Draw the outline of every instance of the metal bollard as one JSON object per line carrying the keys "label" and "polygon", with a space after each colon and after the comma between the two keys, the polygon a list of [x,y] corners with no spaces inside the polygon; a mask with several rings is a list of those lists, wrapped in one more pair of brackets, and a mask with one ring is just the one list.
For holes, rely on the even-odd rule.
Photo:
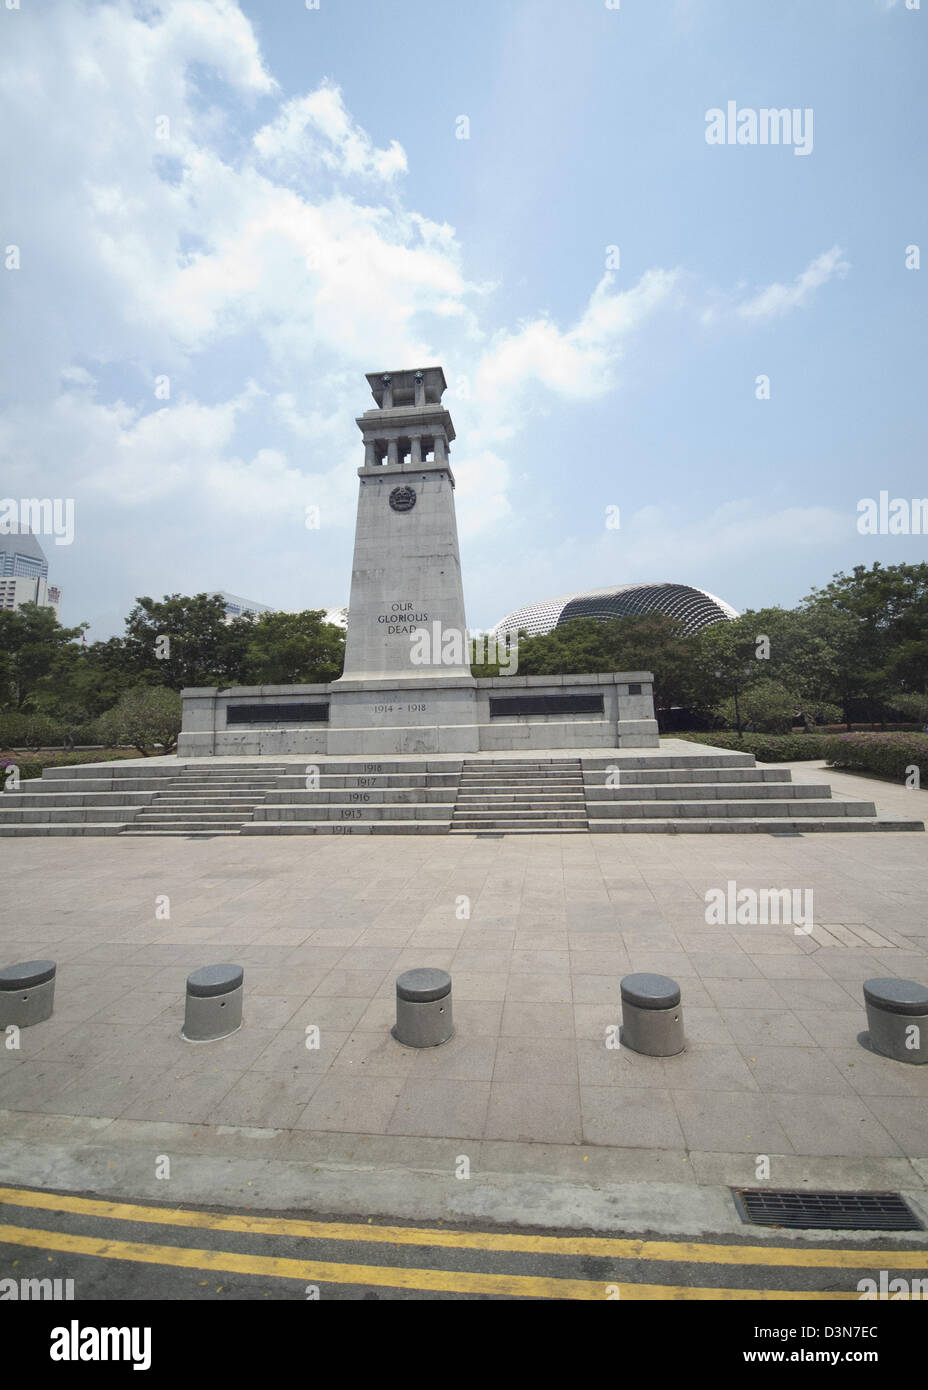
{"label": "metal bollard", "polygon": [[624,1046],[643,1054],[656,1057],[669,1057],[682,1053],[686,1046],[683,1025],[680,987],[673,979],[649,972],[625,976],[621,982],[622,1022],[620,1040]]}
{"label": "metal bollard", "polygon": [[32,1026],[49,1018],[53,1011],[56,976],[56,962],[49,960],[33,960],[0,969],[0,1027],[15,1025],[19,1027]]}
{"label": "metal bollard", "polygon": [[202,967],[188,976],[186,984],[186,1005],[182,1037],[189,1041],[217,1040],[235,1032],[242,1026],[243,967],[229,964]]}
{"label": "metal bollard", "polygon": [[903,1063],[919,1065],[928,1063],[928,988],[913,981],[895,978],[874,978],[864,982],[863,988],[871,1047],[876,1053]]}
{"label": "metal bollard", "polygon": [[452,1017],[451,976],[444,970],[433,968],[417,968],[405,972],[396,979],[396,1025],[391,1031],[393,1037],[404,1046],[423,1048],[437,1046],[448,1040],[454,1033]]}

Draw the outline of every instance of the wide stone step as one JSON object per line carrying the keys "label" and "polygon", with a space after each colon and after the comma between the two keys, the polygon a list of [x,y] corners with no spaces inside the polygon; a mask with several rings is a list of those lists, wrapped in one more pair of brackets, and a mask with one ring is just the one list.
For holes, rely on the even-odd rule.
{"label": "wide stone step", "polygon": [[582,789],[585,784],[582,778],[578,775],[564,778],[542,778],[536,777],[516,778],[510,777],[488,778],[461,778],[459,784],[462,789],[487,788],[499,786],[538,787],[568,787]]}
{"label": "wide stone step", "polygon": [[[619,779],[623,784],[638,785],[650,785],[692,783],[719,783],[756,782],[791,783],[790,769],[754,766],[727,768],[692,768],[684,766],[673,766],[657,769],[644,769],[626,768],[625,763],[616,761],[612,766],[618,769]],[[583,776],[587,785],[602,785],[608,774],[608,768],[594,770],[585,766]]]}
{"label": "wide stone step", "polygon": [[[318,778],[319,789],[341,788],[360,789],[402,787],[406,788],[425,787],[455,789],[460,778],[457,773],[437,773],[343,774],[332,774],[322,771]],[[301,772],[297,775],[280,777],[275,784],[275,790],[287,792],[306,789],[307,773]]]}
{"label": "wide stone step", "polygon": [[686,801],[660,802],[609,800],[587,801],[587,807],[591,818],[609,817],[623,819],[640,818],[644,819],[665,818],[679,819],[733,817],[768,818],[801,816],[839,818],[876,816],[874,803],[807,799],[795,802],[766,800]]}
{"label": "wide stone step", "polygon": [[136,826],[124,831],[124,837],[136,835],[154,835],[157,839],[157,835],[186,835],[187,840],[213,840],[214,835],[238,835],[238,830],[224,830],[218,827],[213,830],[199,830],[187,827],[179,828],[161,828],[147,830]]}
{"label": "wide stone step", "polygon": [[400,834],[446,834],[449,830],[449,821],[410,820],[374,821],[345,823],[330,821],[295,821],[260,821],[248,822],[242,827],[241,834],[246,835],[330,834],[337,835]]}
{"label": "wide stone step", "polygon": [[39,824],[53,821],[65,824],[76,824],[98,822],[128,821],[134,819],[137,808],[129,807],[120,808],[88,806],[6,808],[0,805],[0,824]]}
{"label": "wide stone step", "polygon": [[193,777],[212,778],[264,778],[277,776],[292,770],[292,766],[284,764],[276,765],[253,764],[239,767],[230,765],[212,766],[201,764],[190,764],[174,770],[173,775],[179,778]]}
{"label": "wide stone step", "polygon": [[46,808],[94,806],[104,808],[137,807],[150,804],[159,793],[108,792],[73,792],[38,795],[29,790],[18,792],[4,792],[0,797],[0,809],[5,811],[23,807]]}
{"label": "wide stone step", "polygon": [[584,834],[588,833],[587,825],[561,824],[549,824],[534,826],[519,825],[483,827],[476,829],[452,825],[450,833],[454,835],[475,835],[479,836],[496,834],[505,835],[572,834]]}
{"label": "wide stone step", "polygon": [[507,797],[519,801],[539,801],[546,802],[569,801],[587,801],[580,787],[573,791],[562,791],[557,787],[544,788],[528,787],[494,787],[484,791],[458,791],[458,801],[498,801]]}
{"label": "wide stone step", "polygon": [[215,804],[222,805],[255,805],[262,801],[263,797],[235,795],[203,794],[187,794],[180,792],[157,792],[150,804],[159,806],[169,803],[194,806]]}
{"label": "wide stone step", "polygon": [[411,812],[411,804],[397,803],[386,803],[357,806],[348,806],[336,803],[323,805],[314,804],[264,806],[256,808],[254,822],[269,823],[284,823],[295,820],[313,821],[336,820],[345,823],[358,823],[367,820],[399,820],[412,819],[435,820],[450,819],[452,803],[417,803],[414,816]]}
{"label": "wide stone step", "polygon": [[923,823],[916,821],[896,821],[869,816],[863,817],[856,816],[808,819],[799,816],[779,819],[772,818],[728,817],[716,819],[669,819],[661,821],[637,819],[590,819],[589,830],[594,833],[730,833],[797,834],[842,832],[925,831]]}
{"label": "wide stone step", "polygon": [[530,830],[536,833],[550,833],[556,831],[576,829],[586,834],[587,828],[585,822],[581,824],[568,819],[547,817],[537,822],[527,822],[526,820],[512,817],[500,817],[487,822],[472,822],[468,820],[463,821],[456,819],[452,822],[452,832],[457,833],[464,831],[470,833],[517,830]]}
{"label": "wide stone step", "polygon": [[244,793],[263,792],[275,788],[278,784],[276,779],[271,781],[255,782],[205,782],[201,781],[193,782],[173,782],[170,787],[164,790],[177,790],[185,792],[239,792]]}
{"label": "wide stone step", "polygon": [[133,778],[119,779],[101,778],[57,779],[53,782],[43,778],[27,779],[21,782],[21,793],[61,796],[76,794],[85,795],[125,795],[139,792],[149,795],[170,785],[168,780],[159,778]]}
{"label": "wide stone step", "polygon": [[240,825],[214,824],[178,820],[163,824],[153,825],[136,822],[127,827],[126,832],[158,834],[163,833],[202,833],[233,834],[237,835],[240,831]]}
{"label": "wide stone step", "polygon": [[297,790],[271,793],[261,804],[266,806],[320,804],[387,804],[454,803],[456,795],[456,788],[411,788],[395,787],[391,788],[357,790],[342,788],[321,788],[314,790]]}
{"label": "wide stone step", "polygon": [[674,800],[697,801],[742,801],[754,798],[771,800],[818,799],[831,799],[832,794],[830,784],[756,783],[744,783],[734,787],[730,785],[697,785],[693,784],[635,785],[620,784],[615,786],[588,785],[586,789],[587,800],[600,800],[604,798],[613,798],[620,801],[659,801]]}
{"label": "wide stone step", "polygon": [[150,815],[186,813],[193,814],[229,813],[244,816],[251,814],[256,805],[263,804],[262,802],[242,804],[223,801],[202,804],[182,802],[172,803],[157,801],[144,806],[141,813]]}
{"label": "wide stone step", "polygon": [[455,810],[456,814],[485,814],[504,813],[510,811],[534,811],[541,815],[553,815],[563,812],[586,814],[586,805],[584,801],[568,801],[540,802],[534,799],[521,800],[515,799],[494,799],[468,802],[457,802]]}
{"label": "wide stone step", "polygon": [[660,753],[631,753],[616,750],[591,756],[584,756],[579,760],[584,770],[594,771],[618,764],[625,770],[657,770],[682,766],[693,769],[753,767],[756,761],[752,754],[746,753],[708,750],[704,753],[683,757],[678,754]]}
{"label": "wide stone step", "polygon": [[125,830],[127,822],[123,821],[111,822],[39,822],[22,823],[0,822],[0,836],[71,836],[94,835],[119,835]]}
{"label": "wide stone step", "polygon": [[518,808],[505,808],[486,810],[455,810],[453,817],[455,823],[460,821],[487,822],[499,817],[524,820],[544,820],[554,815],[564,819],[587,819],[586,808],[560,808],[555,812],[546,809]]}

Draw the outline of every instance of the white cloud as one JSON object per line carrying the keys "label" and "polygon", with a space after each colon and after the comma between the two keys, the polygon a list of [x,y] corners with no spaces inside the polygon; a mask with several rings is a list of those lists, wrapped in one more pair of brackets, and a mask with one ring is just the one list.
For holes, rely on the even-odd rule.
{"label": "white cloud", "polygon": [[273,122],[261,128],[254,137],[254,146],[261,160],[283,176],[293,176],[313,172],[321,166],[342,175],[389,181],[407,170],[406,154],[395,139],[386,150],[376,148],[367,133],[350,118],[338,87],[325,81],[319,88],[307,95],[287,102]]}
{"label": "white cloud", "polygon": [[[257,523],[300,525],[306,504],[321,505],[327,527],[351,527],[360,446],[354,425],[361,372],[442,361],[452,383],[466,377],[471,398],[449,399],[463,443],[453,449],[462,536],[476,536],[511,517],[512,462],[507,446],[541,402],[587,403],[614,390],[629,343],[666,307],[679,307],[681,271],[653,268],[627,289],[605,273],[575,317],[562,324],[540,313],[511,328],[494,321],[494,287],[469,279],[455,229],[410,207],[402,192],[407,155],[387,131],[375,141],[353,118],[334,82],[284,102],[263,61],[255,32],[233,0],[173,0],[161,7],[125,1],[50,0],[5,26],[0,78],[6,101],[6,191],[24,270],[3,280],[11,318],[22,326],[17,348],[4,363],[12,406],[0,424],[9,488],[77,497],[88,556],[110,544],[115,518],[131,513],[133,576],[167,566],[166,527],[174,538],[171,564],[207,572],[195,535],[234,573]],[[740,317],[761,321],[800,303],[846,266],[835,247],[789,285],[773,285],[736,309]],[[330,557],[320,546],[317,577],[328,601],[346,598],[347,572],[333,580]],[[283,546],[272,558],[258,536],[254,563],[282,565]],[[171,376],[171,401],[154,399],[154,378]],[[201,69],[211,71],[209,106],[199,85]],[[577,563],[589,561],[589,547],[576,543]],[[167,117],[169,139],[158,138],[160,118]]]}
{"label": "white cloud", "polygon": [[833,246],[810,263],[790,284],[773,283],[754,297],[738,305],[737,312],[743,319],[762,320],[778,317],[795,308],[805,306],[814,292],[836,276],[843,278],[850,269],[850,264],[844,258],[844,251],[838,246]]}

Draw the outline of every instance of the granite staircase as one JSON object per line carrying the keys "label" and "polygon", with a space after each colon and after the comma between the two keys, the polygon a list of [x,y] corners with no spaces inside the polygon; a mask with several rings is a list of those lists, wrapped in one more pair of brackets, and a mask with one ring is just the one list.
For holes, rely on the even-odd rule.
{"label": "granite staircase", "polygon": [[871,801],[833,798],[829,784],[793,783],[788,768],[756,765],[752,755],[679,743],[660,751],[632,750],[566,757],[560,754],[438,758],[412,756],[378,760],[204,761],[185,763],[159,759],[47,769],[42,777],[0,793],[0,836],[126,835],[203,837],[221,835],[342,834],[733,833],[803,834],[817,832],[925,830],[922,821],[880,818]]}
{"label": "granite staircase", "polygon": [[158,835],[209,836],[238,834],[277,784],[278,777],[286,770],[283,765],[247,768],[226,766],[208,767],[194,765],[184,767],[163,790],[156,791],[148,804],[142,807],[123,833],[129,835]]}
{"label": "granite staircase", "polygon": [[589,827],[580,758],[553,759],[536,761],[508,758],[498,760],[482,759],[465,761],[462,768],[457,799],[450,826],[451,833],[585,833]]}
{"label": "granite staircase", "polygon": [[645,754],[620,758],[592,757],[583,759],[583,780],[591,833],[742,833],[803,834],[816,832],[925,830],[922,821],[879,818],[872,801],[833,799],[830,784],[792,783],[790,769],[773,766],[757,767],[753,755],[708,750],[702,755]]}
{"label": "granite staircase", "polygon": [[448,833],[458,791],[461,765],[458,761],[421,757],[370,760],[345,760],[291,765],[241,832],[248,835],[313,834],[433,834]]}
{"label": "granite staircase", "polygon": [[197,836],[239,833],[244,822],[249,820],[285,766],[271,763],[201,765],[153,762],[149,764],[122,762],[46,769],[41,778],[23,781],[19,790],[0,793],[0,836],[149,835]]}

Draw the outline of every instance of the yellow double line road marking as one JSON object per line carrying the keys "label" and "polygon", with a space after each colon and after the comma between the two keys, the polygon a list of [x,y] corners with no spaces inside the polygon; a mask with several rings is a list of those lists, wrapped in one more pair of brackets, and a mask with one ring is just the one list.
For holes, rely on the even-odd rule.
{"label": "yellow double line road marking", "polygon": [[48,1192],[0,1187],[0,1203],[118,1220],[210,1230],[380,1244],[428,1246],[506,1252],[593,1256],[622,1260],[647,1260],[738,1265],[843,1268],[925,1269],[928,1265],[928,1247],[880,1251],[647,1241],[604,1237],[559,1236],[420,1228],[319,1221],[157,1207],[67,1196]]}
{"label": "yellow double line road marking", "polygon": [[[570,1256],[594,1256],[615,1260],[643,1260],[724,1265],[838,1269],[924,1269],[928,1263],[928,1249],[877,1251],[649,1241],[603,1237],[555,1236],[343,1223],[163,1208],[0,1187],[0,1204],[113,1220],[213,1231],[374,1244]],[[856,1292],[817,1292],[726,1289],[654,1284],[629,1284],[606,1278],[596,1281],[311,1261],[103,1239],[14,1226],[0,1226],[0,1242],[142,1263],[319,1282],[505,1296],[581,1299],[605,1299],[607,1284],[627,1299],[855,1299]]]}
{"label": "yellow double line road marking", "polygon": [[617,1289],[621,1299],[630,1300],[816,1300],[855,1299],[860,1295],[850,1292],[833,1293],[726,1289],[622,1283],[606,1279],[597,1281],[324,1262],[251,1255],[230,1252],[115,1241],[19,1227],[0,1225],[0,1243],[125,1261],[310,1282],[411,1289],[423,1291],[570,1300],[605,1301],[608,1289]]}

